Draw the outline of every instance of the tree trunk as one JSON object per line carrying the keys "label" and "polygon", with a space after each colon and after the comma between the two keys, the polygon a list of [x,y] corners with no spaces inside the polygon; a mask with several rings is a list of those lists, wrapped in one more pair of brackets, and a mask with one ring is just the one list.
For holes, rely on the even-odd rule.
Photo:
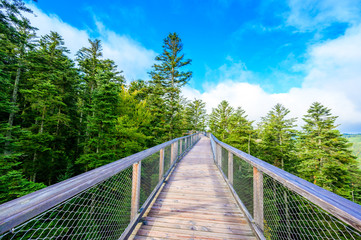
{"label": "tree trunk", "polygon": [[[11,152],[6,149],[9,147],[12,135],[12,129],[15,113],[14,109],[12,109],[9,115],[9,117],[8,121],[9,127],[7,131],[6,137],[5,148],[4,154],[6,155],[10,153]],[[17,95],[19,86],[21,71],[22,66],[20,64],[19,67],[17,69],[15,81],[13,91],[11,102],[12,103],[12,107],[15,108],[17,100]]]}

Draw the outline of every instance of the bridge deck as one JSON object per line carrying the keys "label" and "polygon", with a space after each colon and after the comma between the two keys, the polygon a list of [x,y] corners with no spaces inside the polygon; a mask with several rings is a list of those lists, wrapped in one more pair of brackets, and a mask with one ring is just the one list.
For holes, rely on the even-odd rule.
{"label": "bridge deck", "polygon": [[213,161],[210,143],[210,139],[203,137],[180,162],[159,195],[145,218],[146,222],[138,230],[134,239],[244,239],[256,239],[243,214],[238,207],[233,197],[219,171]]}

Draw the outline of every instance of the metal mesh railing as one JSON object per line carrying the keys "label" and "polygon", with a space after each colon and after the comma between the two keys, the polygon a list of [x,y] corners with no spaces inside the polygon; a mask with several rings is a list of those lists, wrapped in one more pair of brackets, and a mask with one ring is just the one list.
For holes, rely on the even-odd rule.
{"label": "metal mesh railing", "polygon": [[225,149],[221,147],[221,157],[222,159],[221,164],[221,168],[225,176],[228,178],[228,151]]}
{"label": "metal mesh railing", "polygon": [[118,239],[121,234],[126,228],[130,222],[131,195],[132,185],[132,169],[131,167],[118,174],[80,193],[68,200],[48,210],[34,218],[14,228],[0,237],[0,239],[6,240],[11,239]]}
{"label": "metal mesh railing", "polygon": [[[215,162],[234,191],[240,201],[239,204],[248,218],[251,225],[260,239],[294,240],[303,239],[361,239],[361,206],[345,199],[273,166],[249,155],[218,140],[212,135],[210,135],[212,149]],[[232,156],[228,162],[227,157],[230,152]]]}
{"label": "metal mesh railing", "polygon": [[[170,169],[171,165],[171,146],[169,146],[164,148],[164,173],[165,173]],[[178,157],[180,154],[181,153],[178,153]],[[180,142],[179,140],[178,142]]]}
{"label": "metal mesh railing", "polygon": [[[148,202],[150,202],[176,162],[182,156],[199,140],[201,134],[195,134],[173,140],[86,173],[10,202],[0,205],[0,240],[17,239],[114,239],[127,238],[144,212]],[[183,149],[178,148],[180,143],[184,144]],[[184,143],[187,138],[187,147]],[[64,199],[64,195],[70,196]]]}
{"label": "metal mesh railing", "polygon": [[348,240],[355,239],[361,239],[361,233],[357,231],[350,226],[344,223],[332,215],[313,203],[295,192],[290,190],[279,182],[266,174],[263,174],[263,200],[264,222],[264,234],[267,239],[331,239],[329,240],[338,239]]}
{"label": "metal mesh railing", "polygon": [[155,187],[156,187],[159,181],[159,165],[160,153],[158,152],[154,154],[151,154],[153,155],[147,157],[141,161],[141,171],[140,192],[140,204],[138,205],[142,206],[150,195]]}
{"label": "metal mesh railing", "polygon": [[240,158],[236,156],[233,156],[233,187],[237,194],[244,204],[247,209],[248,209],[249,212],[253,217],[253,169],[252,165],[251,165]]}

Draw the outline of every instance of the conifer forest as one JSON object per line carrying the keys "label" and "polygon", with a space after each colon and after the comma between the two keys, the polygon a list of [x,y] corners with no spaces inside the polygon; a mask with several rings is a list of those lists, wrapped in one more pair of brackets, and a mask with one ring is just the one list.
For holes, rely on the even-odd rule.
{"label": "conifer forest", "polygon": [[37,35],[37,31],[23,15],[27,12],[31,12],[22,1],[0,0],[0,203],[6,202],[93,169],[175,138],[197,131],[205,131],[213,133],[218,139],[230,145],[357,203],[361,204],[361,168],[351,150],[351,144],[337,129],[336,118],[331,109],[319,102],[314,102],[303,117],[304,126],[296,126],[297,119],[289,117],[290,110],[280,104],[275,105],[259,122],[249,119],[244,109],[232,107],[227,101],[223,101],[207,115],[205,102],[199,99],[187,99],[182,96],[182,89],[192,78],[191,61],[183,52],[182,38],[176,33],[169,33],[160,44],[163,51],[156,57],[148,78],[131,81],[123,76],[122,72],[112,59],[105,59],[102,54],[102,42],[97,39],[89,39],[88,45],[84,46],[75,53],[69,51],[61,35],[52,31],[42,36]]}

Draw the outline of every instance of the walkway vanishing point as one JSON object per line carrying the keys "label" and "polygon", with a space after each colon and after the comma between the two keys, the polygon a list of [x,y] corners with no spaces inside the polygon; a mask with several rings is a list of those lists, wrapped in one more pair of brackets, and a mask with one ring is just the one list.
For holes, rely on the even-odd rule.
{"label": "walkway vanishing point", "polygon": [[0,240],[17,239],[94,239],[204,239],[209,240],[232,239],[275,239],[279,240],[324,239],[361,240],[361,206],[258,159],[220,141],[210,133],[197,133],[175,139],[116,161],[19,198],[0,205]]}
{"label": "walkway vanishing point", "polygon": [[180,162],[170,177],[167,183],[158,196],[140,228],[136,233],[135,239],[248,239],[256,239],[244,215],[238,206],[227,185],[213,160],[213,155],[211,150],[210,139],[206,137],[202,137],[201,139]]}

